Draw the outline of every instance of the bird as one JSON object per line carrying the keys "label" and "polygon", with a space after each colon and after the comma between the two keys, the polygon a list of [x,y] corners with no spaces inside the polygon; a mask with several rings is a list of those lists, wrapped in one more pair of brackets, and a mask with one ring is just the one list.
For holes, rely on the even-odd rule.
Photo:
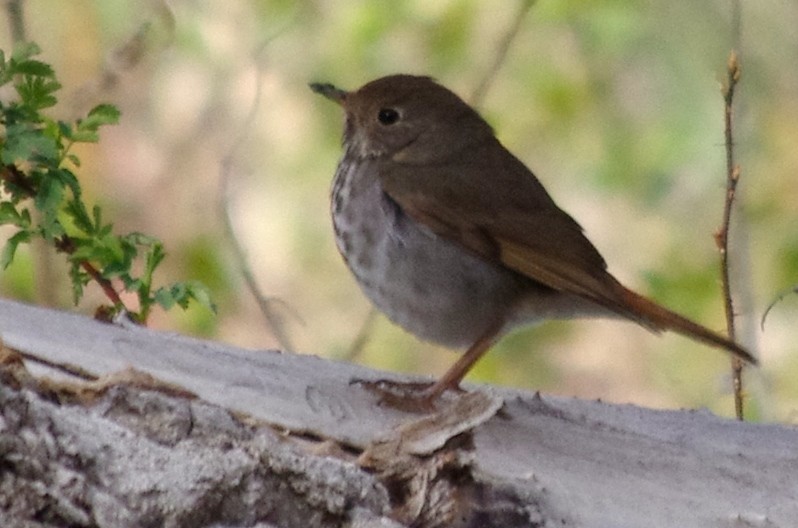
{"label": "bird", "polygon": [[491,126],[460,97],[428,76],[397,74],[376,79],[350,92],[328,83],[311,83],[311,89],[340,105],[344,111],[343,154],[337,166],[331,190],[331,214],[337,248],[366,297],[392,321],[423,340],[466,351],[437,381],[413,392],[412,397],[433,404],[446,391],[455,390],[474,364],[504,335],[517,327],[551,319],[606,317],[630,320],[656,333],[671,331],[726,351],[750,365],[758,361],[745,347],[623,286],[607,269],[607,263],[576,221],[558,206],[532,171],[498,141]]}

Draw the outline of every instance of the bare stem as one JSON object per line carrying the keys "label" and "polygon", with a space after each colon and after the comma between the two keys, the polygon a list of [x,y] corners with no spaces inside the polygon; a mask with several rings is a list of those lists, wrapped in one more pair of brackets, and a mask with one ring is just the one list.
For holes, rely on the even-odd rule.
{"label": "bare stem", "polygon": [[[101,288],[108,299],[112,302],[115,307],[119,307],[126,308],[123,301],[109,279],[105,278],[95,266],[86,260],[81,260],[79,263],[81,267]],[[55,248],[59,251],[70,255],[74,253],[76,249],[73,241],[68,235],[64,235],[55,241]],[[143,324],[147,321],[141,321]]]}
{"label": "bare stem", "polygon": [[514,18],[513,23],[507,30],[500,42],[493,60],[485,74],[471,95],[469,99],[470,104],[477,107],[479,106],[495,78],[499,70],[505,61],[509,50],[512,44],[519,32],[526,14],[531,10],[537,0],[522,0],[520,4],[518,13]]}
{"label": "bare stem", "polygon": [[[730,54],[727,64],[727,79],[722,91],[724,102],[724,129],[727,171],[726,188],[726,194],[721,228],[716,232],[716,241],[720,254],[721,275],[727,330],[730,339],[735,341],[735,315],[731,289],[728,252],[731,216],[741,171],[735,161],[734,152],[733,123],[733,105],[735,89],[740,79],[741,73],[737,52],[733,49]],[[743,393],[742,370],[743,365],[741,360],[735,357],[732,360],[732,370],[735,413],[738,420],[743,420],[744,400]]]}
{"label": "bare stem", "polygon": [[22,0],[7,0],[6,5],[13,44],[24,42],[26,38]]}
{"label": "bare stem", "polygon": [[[267,296],[260,287],[248,262],[245,250],[239,240],[234,227],[230,211],[230,182],[232,174],[232,169],[239,149],[250,132],[260,103],[262,91],[262,75],[259,67],[257,73],[256,92],[248,114],[240,127],[240,133],[234,140],[220,164],[220,188],[218,204],[222,219],[225,234],[230,243],[234,256],[246,285],[254,297],[265,320],[273,335],[282,349],[287,351],[294,350],[290,339],[284,328],[282,321],[275,309],[275,304],[280,303],[285,305],[284,301],[274,297]],[[265,40],[258,55],[269,41]]]}

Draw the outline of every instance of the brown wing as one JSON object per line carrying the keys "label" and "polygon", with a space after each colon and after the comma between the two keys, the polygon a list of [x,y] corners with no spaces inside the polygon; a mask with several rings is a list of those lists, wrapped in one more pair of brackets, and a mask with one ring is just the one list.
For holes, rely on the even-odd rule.
{"label": "brown wing", "polygon": [[456,158],[439,165],[415,165],[392,162],[384,164],[380,171],[380,179],[385,192],[413,219],[425,225],[438,235],[454,240],[483,257],[500,263],[553,289],[583,296],[620,313],[631,316],[618,295],[618,283],[606,270],[605,261],[586,237],[578,223],[556,205],[537,179],[523,164],[496,141],[469,149]]}
{"label": "brown wing", "polygon": [[394,163],[384,164],[380,171],[380,179],[385,192],[412,218],[439,235],[458,242],[471,251],[559,291],[580,295],[643,325],[654,331],[669,329],[729,351],[748,362],[757,365],[757,360],[744,348],[722,336],[625,288],[606,271],[605,261],[583,233],[581,227],[566,213],[556,206],[534,175],[519,161],[496,142],[463,152],[458,158],[435,166]]}

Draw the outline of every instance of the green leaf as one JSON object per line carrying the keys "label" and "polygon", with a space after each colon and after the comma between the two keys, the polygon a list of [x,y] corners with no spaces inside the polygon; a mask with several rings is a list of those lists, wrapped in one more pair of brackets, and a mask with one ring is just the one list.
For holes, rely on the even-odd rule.
{"label": "green leaf", "polygon": [[110,233],[112,227],[110,223],[107,227],[107,231],[105,231],[101,228],[102,224],[102,212],[99,206],[95,205],[92,210],[92,214],[94,230],[101,233],[103,235]]}
{"label": "green leaf", "polygon": [[91,239],[79,237],[70,237],[73,245],[73,251],[69,254],[68,258],[70,262],[77,263],[88,261],[96,260],[97,250],[92,244]]}
{"label": "green leaf", "polygon": [[76,142],[98,142],[99,136],[97,132],[100,126],[118,123],[120,114],[119,110],[115,106],[108,104],[102,104],[95,107],[90,111],[85,119],[78,121],[76,128],[70,138]]}
{"label": "green leaf", "polygon": [[51,107],[57,103],[57,99],[53,94],[61,88],[60,83],[53,78],[42,77],[26,75],[22,79],[15,87],[23,103],[36,109],[42,109]]}
{"label": "green leaf", "polygon": [[123,238],[108,234],[96,240],[98,252],[97,259],[102,268],[101,272],[104,277],[109,278],[122,275],[129,273],[138,252],[135,246]]}
{"label": "green leaf", "polygon": [[34,204],[41,214],[40,225],[42,232],[42,236],[49,241],[64,234],[64,230],[58,219],[58,215],[63,198],[64,192],[64,186],[57,178],[46,176],[40,181],[39,190],[34,199]]}
{"label": "green leaf", "polygon": [[40,53],[41,53],[41,49],[35,42],[23,42],[16,45],[12,53],[10,61],[16,63],[27,61],[31,57]]}
{"label": "green leaf", "polygon": [[132,244],[143,246],[149,246],[162,243],[158,239],[150,235],[145,234],[140,232],[132,232],[127,234],[124,238]]}
{"label": "green leaf", "polygon": [[95,231],[92,221],[89,217],[84,205],[81,201],[73,199],[74,200],[69,200],[65,206],[64,210],[68,217],[71,218],[75,228],[79,230],[86,235],[92,235]]}
{"label": "green leaf", "polygon": [[168,287],[159,288],[154,295],[154,299],[160,306],[166,310],[170,309],[176,304],[185,309],[192,300],[197,302],[201,305],[216,313],[216,307],[212,300],[208,289],[202,284],[196,281],[188,281],[173,284]]}
{"label": "green leaf", "polygon": [[82,130],[78,127],[71,135],[69,139],[76,143],[97,143],[99,140],[99,135],[96,130]]}
{"label": "green leaf", "polygon": [[59,133],[62,137],[67,139],[71,139],[72,131],[72,126],[69,124],[59,120],[55,124]]}
{"label": "green leaf", "polygon": [[129,276],[130,275],[126,275],[122,277],[124,285],[125,290],[132,292],[140,292],[145,284],[139,279],[135,279]]}
{"label": "green leaf", "polygon": [[5,270],[12,262],[19,244],[29,242],[31,239],[31,232],[27,230],[20,230],[9,238],[3,248],[2,253],[0,253],[0,266]]}
{"label": "green leaf", "polygon": [[165,310],[169,310],[176,304],[176,300],[171,288],[161,287],[155,292],[154,297],[155,302],[159,305]]}
{"label": "green leaf", "polygon": [[144,275],[147,279],[151,278],[157,266],[162,262],[166,255],[165,251],[161,242],[153,240],[149,242],[150,245],[148,250],[145,254],[145,266]]}
{"label": "green leaf", "polygon": [[39,159],[46,159],[53,160],[58,158],[59,147],[56,140],[43,134],[41,130],[32,126],[28,123],[9,125],[6,130],[6,140],[0,153],[3,164],[13,164],[22,161],[29,161]]}
{"label": "green leaf", "polygon": [[14,75],[26,75],[34,77],[50,78],[54,78],[55,74],[53,68],[48,64],[37,60],[27,59],[20,61],[14,59],[13,70]]}
{"label": "green leaf", "polygon": [[2,202],[0,205],[0,224],[9,224],[24,228],[30,228],[30,216],[26,208],[21,211],[23,212],[18,211],[14,204],[10,202]]}
{"label": "green leaf", "polygon": [[72,286],[73,302],[76,306],[80,301],[83,295],[85,285],[89,282],[90,278],[86,272],[82,268],[79,262],[72,261],[70,265],[69,273]]}
{"label": "green leaf", "polygon": [[69,187],[73,195],[76,199],[80,198],[82,191],[78,180],[74,173],[67,169],[59,168],[60,169],[53,170],[49,173],[51,177],[58,180],[63,185]]}
{"label": "green leaf", "polygon": [[6,84],[13,79],[13,75],[9,71],[9,65],[6,61],[5,54],[1,48],[0,51],[0,87]]}
{"label": "green leaf", "polygon": [[43,212],[51,211],[57,213],[59,205],[61,204],[64,192],[64,186],[61,181],[50,173],[41,179],[39,190],[35,198],[34,203],[39,210]]}
{"label": "green leaf", "polygon": [[53,70],[48,64],[38,61],[29,58],[41,52],[40,48],[34,43],[22,43],[17,46],[6,63],[5,53],[0,52],[0,85],[5,84],[12,80],[15,76],[22,75],[30,75],[50,77],[54,76]]}
{"label": "green leaf", "polygon": [[91,127],[98,128],[99,126],[118,123],[120,115],[121,114],[117,107],[111,104],[100,104],[89,111],[87,118],[81,121],[80,125],[82,128]]}
{"label": "green leaf", "polygon": [[207,287],[203,284],[197,281],[189,281],[187,284],[189,293],[194,300],[214,313],[217,313],[217,308]]}

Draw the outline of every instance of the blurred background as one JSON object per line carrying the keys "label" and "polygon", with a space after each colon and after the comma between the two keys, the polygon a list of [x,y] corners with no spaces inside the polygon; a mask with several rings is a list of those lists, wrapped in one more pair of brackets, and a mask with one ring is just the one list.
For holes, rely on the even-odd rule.
{"label": "blurred background", "polygon": [[[72,120],[100,102],[112,102],[123,111],[120,125],[102,129],[100,145],[80,146],[81,176],[90,203],[100,204],[118,232],[141,231],[162,238],[169,253],[156,281],[201,280],[211,289],[219,314],[197,307],[152,315],[151,327],[196,335],[254,349],[279,347],[401,372],[438,376],[457,358],[454,352],[417,341],[380,315],[374,316],[334,248],[328,205],[329,188],[338,158],[343,117],[339,108],[308,90],[308,81],[328,81],[349,89],[391,72],[429,74],[478,106],[503,143],[535,172],[559,204],[579,221],[606,259],[612,272],[627,285],[717,330],[725,329],[714,233],[720,225],[725,185],[722,85],[734,27],[729,1],[575,0],[506,1],[186,0],[136,2],[129,0],[21,1],[26,38],[38,43],[65,87],[53,115]],[[798,3],[782,0],[743,10],[740,46],[743,77],[737,94],[736,151],[742,170],[732,241],[739,338],[761,355],[763,367],[746,373],[750,418],[768,421],[798,423],[798,296],[788,296],[773,308],[762,331],[759,319],[777,294],[798,284],[798,32]],[[733,415],[728,358],[724,354],[673,335],[657,337],[630,323],[606,321],[551,322],[506,336],[467,379],[570,396],[667,408],[706,408],[725,416]],[[63,258],[37,247],[22,248],[14,265],[0,274],[0,296],[91,314],[104,300],[94,288],[78,307],[72,307]],[[240,260],[225,226],[226,218],[281,330],[268,323],[242,277]],[[13,46],[8,10],[3,12],[0,47],[9,53]]]}

